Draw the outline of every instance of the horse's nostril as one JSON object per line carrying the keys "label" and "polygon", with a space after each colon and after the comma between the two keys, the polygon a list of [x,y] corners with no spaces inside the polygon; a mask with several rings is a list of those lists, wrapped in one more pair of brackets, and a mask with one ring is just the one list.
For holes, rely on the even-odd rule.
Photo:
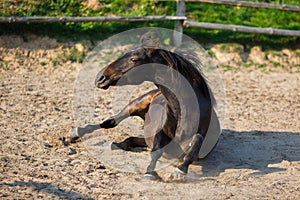
{"label": "horse's nostril", "polygon": [[96,84],[100,84],[104,82],[106,80],[106,76],[102,75],[101,76],[97,78]]}
{"label": "horse's nostril", "polygon": [[96,77],[95,82],[95,84],[98,88],[99,86],[99,85],[104,83],[108,78],[109,77],[107,77],[101,73],[102,74],[99,73]]}

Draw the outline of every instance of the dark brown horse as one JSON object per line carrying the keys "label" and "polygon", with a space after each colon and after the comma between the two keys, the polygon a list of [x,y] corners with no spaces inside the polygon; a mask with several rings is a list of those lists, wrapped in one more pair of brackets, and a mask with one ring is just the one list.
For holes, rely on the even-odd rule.
{"label": "dark brown horse", "polygon": [[[124,53],[123,55],[100,71],[96,77],[95,84],[98,88],[107,89],[111,86],[131,84],[141,84],[145,79],[154,80],[162,71],[156,70],[162,66],[168,66],[170,73],[163,76],[171,86],[178,87],[179,93],[175,94],[173,90],[167,87],[159,81],[154,83],[158,89],[151,91],[129,103],[120,113],[106,120],[95,127],[108,128],[114,127],[122,120],[129,116],[139,116],[145,120],[145,138],[141,138],[131,137],[120,143],[113,143],[113,147],[129,150],[138,146],[151,148],[151,161],[147,168],[144,178],[154,179],[159,177],[155,171],[157,160],[165,153],[182,158],[182,162],[178,167],[176,173],[187,174],[189,166],[198,156],[203,140],[206,136],[209,128],[213,111],[213,98],[205,78],[197,66],[182,56],[178,54],[162,49],[157,46],[158,40],[152,40],[146,37],[147,41],[143,41],[143,45]],[[190,97],[186,90],[181,88],[183,84],[178,76],[174,71],[180,74],[188,83],[197,102],[189,101]],[[124,80],[120,80],[127,74],[130,73],[140,66],[145,66],[141,72],[143,75],[139,76],[139,70]],[[185,148],[182,144],[186,141],[190,142]],[[183,119],[183,112],[188,119]],[[192,125],[194,120],[198,124]],[[149,43],[152,45],[144,45]]]}

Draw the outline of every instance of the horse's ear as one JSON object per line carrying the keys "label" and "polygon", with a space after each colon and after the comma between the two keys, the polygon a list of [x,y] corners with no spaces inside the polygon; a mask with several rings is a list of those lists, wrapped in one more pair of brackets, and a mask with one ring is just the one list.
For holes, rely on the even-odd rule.
{"label": "horse's ear", "polygon": [[141,41],[141,46],[144,47],[159,48],[160,43],[160,39],[159,38],[153,39],[152,38],[152,33],[150,32],[148,32],[144,34],[141,38],[140,43]]}

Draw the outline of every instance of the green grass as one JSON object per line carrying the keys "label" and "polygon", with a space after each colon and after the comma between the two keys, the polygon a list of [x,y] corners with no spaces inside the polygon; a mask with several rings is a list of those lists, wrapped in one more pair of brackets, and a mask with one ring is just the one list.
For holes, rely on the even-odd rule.
{"label": "green grass", "polygon": [[[3,0],[0,4],[0,16],[134,16],[157,15],[176,15],[176,1],[124,0],[110,0],[104,1],[100,0],[98,9],[91,9],[81,0],[53,0],[47,1],[43,0],[39,1],[33,0]],[[231,24],[262,27],[270,27],[286,29],[300,30],[300,16],[299,12],[282,11],[267,9],[260,9],[209,4],[188,2],[186,5],[186,14],[189,19],[197,21]],[[134,28],[147,26],[156,27],[174,28],[174,22],[160,22],[138,22],[86,23],[47,23],[0,24],[0,34],[24,34],[24,32],[33,32],[37,34],[48,35],[51,37],[55,37],[59,40],[79,40],[83,39],[96,40],[102,40],[113,34]],[[273,36],[267,35],[251,34],[217,30],[207,30],[195,28],[185,28],[184,32],[201,43],[235,43],[257,45],[273,48],[282,48],[282,46],[294,46],[300,43],[300,39],[296,37]],[[257,0],[255,1],[282,4],[300,5],[300,0]]]}

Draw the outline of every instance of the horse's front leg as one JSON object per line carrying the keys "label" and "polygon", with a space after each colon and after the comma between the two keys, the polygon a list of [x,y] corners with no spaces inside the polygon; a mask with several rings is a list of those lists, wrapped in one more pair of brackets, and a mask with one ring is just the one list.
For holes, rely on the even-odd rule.
{"label": "horse's front leg", "polygon": [[160,92],[157,88],[137,98],[132,101],[126,106],[117,114],[107,119],[100,124],[101,128],[112,128],[116,126],[122,121],[128,117],[131,116],[138,116],[143,119],[145,119],[145,116],[148,111],[149,107],[149,106],[156,96],[160,94]]}
{"label": "horse's front leg", "polygon": [[188,150],[183,159],[183,162],[179,165],[175,171],[175,173],[182,174],[184,175],[185,174],[188,172],[188,168],[190,164],[194,161],[200,150],[203,140],[203,138],[201,134],[198,133],[194,135],[190,144],[190,146]]}
{"label": "horse's front leg", "polygon": [[116,126],[123,120],[130,116],[138,116],[142,118],[143,119],[145,119],[145,115],[148,111],[150,103],[154,100],[156,96],[160,94],[160,92],[157,88],[137,98],[132,101],[126,106],[117,114],[105,120],[100,124],[90,125],[88,125],[84,127],[80,127],[72,128],[70,131],[70,137],[74,140],[88,133],[91,133],[96,130],[101,128],[110,129],[108,128],[113,128]]}
{"label": "horse's front leg", "polygon": [[155,170],[156,164],[159,158],[162,156],[163,152],[163,147],[167,145],[170,141],[171,140],[161,129],[154,137],[153,145],[150,155],[151,153],[151,159],[150,163],[147,168],[146,172],[143,177],[143,179],[153,180],[160,179],[160,178]]}

